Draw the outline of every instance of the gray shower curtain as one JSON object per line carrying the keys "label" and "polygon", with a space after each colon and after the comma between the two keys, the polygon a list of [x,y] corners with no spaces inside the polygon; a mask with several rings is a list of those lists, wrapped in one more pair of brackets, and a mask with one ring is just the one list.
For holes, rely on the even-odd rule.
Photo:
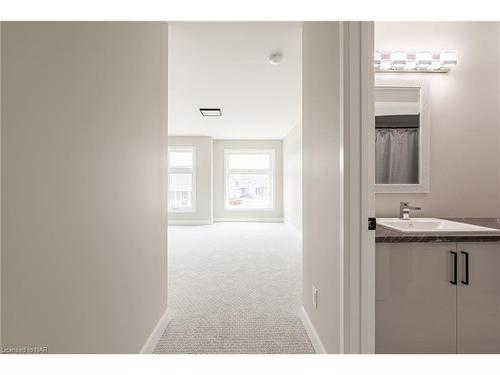
{"label": "gray shower curtain", "polygon": [[418,128],[376,128],[376,140],[375,144],[376,150],[376,184],[419,184],[418,156],[419,134]]}

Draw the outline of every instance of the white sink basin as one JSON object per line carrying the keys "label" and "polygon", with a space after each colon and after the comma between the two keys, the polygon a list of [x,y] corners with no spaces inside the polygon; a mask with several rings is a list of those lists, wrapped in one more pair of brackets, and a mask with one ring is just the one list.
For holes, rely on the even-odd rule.
{"label": "white sink basin", "polygon": [[409,220],[404,220],[397,218],[377,218],[377,224],[390,229],[405,233],[429,233],[446,232],[461,233],[459,232],[468,233],[481,233],[490,232],[495,233],[500,232],[500,230],[481,226],[458,222],[434,218],[413,218]]}

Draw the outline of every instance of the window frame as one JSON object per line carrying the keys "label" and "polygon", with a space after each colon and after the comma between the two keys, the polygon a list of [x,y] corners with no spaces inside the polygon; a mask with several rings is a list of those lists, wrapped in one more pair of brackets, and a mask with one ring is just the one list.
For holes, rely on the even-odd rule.
{"label": "window frame", "polygon": [[[196,212],[196,190],[197,180],[196,175],[197,155],[195,146],[168,146],[167,162],[168,168],[168,213],[192,213]],[[192,174],[192,190],[191,207],[183,208],[170,208],[170,174]],[[170,152],[192,152],[192,167],[170,167]]]}
{"label": "window frame", "polygon": [[[224,210],[231,211],[237,211],[241,212],[248,211],[271,211],[275,210],[276,204],[276,183],[275,185],[276,175],[275,149],[234,149],[230,148],[228,149],[224,149]],[[271,203],[270,207],[245,207],[229,206],[229,196],[228,192],[229,188],[229,178],[231,174],[260,174],[269,176],[270,185],[269,189],[271,194]],[[265,154],[270,156],[270,169],[229,169],[229,157],[233,154]]]}

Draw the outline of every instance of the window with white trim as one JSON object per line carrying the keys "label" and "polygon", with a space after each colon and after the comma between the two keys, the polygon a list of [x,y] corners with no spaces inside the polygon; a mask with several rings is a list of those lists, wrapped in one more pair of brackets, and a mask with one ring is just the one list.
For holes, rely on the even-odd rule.
{"label": "window with white trim", "polygon": [[169,166],[168,170],[169,178],[169,212],[194,212],[196,209],[196,172],[195,168],[196,156],[196,151],[195,147],[179,146],[172,146],[168,148],[168,156]]}
{"label": "window with white trim", "polygon": [[274,185],[275,173],[275,157],[274,150],[244,150],[226,149],[224,153],[225,177],[225,209],[232,210],[265,210],[274,209],[275,203]]}

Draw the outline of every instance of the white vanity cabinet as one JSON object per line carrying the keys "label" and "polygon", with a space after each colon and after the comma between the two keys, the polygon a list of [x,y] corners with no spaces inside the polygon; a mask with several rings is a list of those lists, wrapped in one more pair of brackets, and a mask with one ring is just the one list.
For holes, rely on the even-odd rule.
{"label": "white vanity cabinet", "polygon": [[457,248],[460,259],[459,280],[457,287],[457,353],[500,353],[500,242],[482,243],[458,243]]}
{"label": "white vanity cabinet", "polygon": [[451,270],[450,265],[451,251],[456,252],[456,243],[377,243],[376,248],[376,353],[456,353],[456,287],[450,283]]}
{"label": "white vanity cabinet", "polygon": [[489,242],[437,243],[376,243],[376,353],[500,353],[500,242]]}

